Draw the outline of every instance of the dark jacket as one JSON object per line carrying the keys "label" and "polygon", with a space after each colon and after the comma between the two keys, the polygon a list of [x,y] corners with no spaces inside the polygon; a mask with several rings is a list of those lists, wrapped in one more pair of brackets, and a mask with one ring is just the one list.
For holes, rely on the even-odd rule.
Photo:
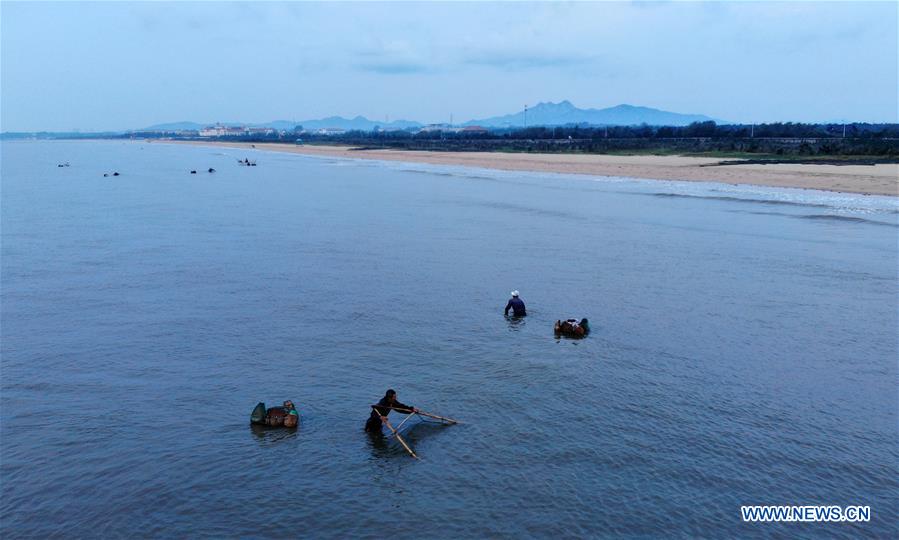
{"label": "dark jacket", "polygon": [[380,431],[381,421],[380,416],[388,416],[391,410],[396,410],[403,414],[411,414],[414,407],[409,405],[394,401],[391,405],[386,396],[379,401],[377,405],[373,407],[369,418],[366,423],[366,431]]}
{"label": "dark jacket", "polygon": [[512,309],[514,316],[526,316],[526,311],[524,302],[518,297],[512,297],[508,302],[504,312],[505,315],[508,315],[509,310]]}

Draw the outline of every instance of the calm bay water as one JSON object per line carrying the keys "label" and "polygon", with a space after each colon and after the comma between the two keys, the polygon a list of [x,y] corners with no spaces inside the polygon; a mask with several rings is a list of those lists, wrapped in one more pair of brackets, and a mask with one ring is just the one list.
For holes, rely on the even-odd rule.
{"label": "calm bay water", "polygon": [[[568,537],[896,537],[899,511],[899,437],[897,433],[897,204],[895,199],[756,188],[540,175],[406,164],[328,160],[250,151],[118,142],[2,143],[2,351],[0,532],[6,537]],[[398,445],[373,441],[361,431],[368,409],[391,386],[402,401],[465,421],[458,426],[416,425],[406,434],[422,461],[413,461]],[[740,504],[870,504],[873,520],[866,524],[742,524]],[[247,421],[257,400],[273,404],[291,397],[303,417],[299,432],[253,431]],[[594,332],[583,341],[553,339],[552,323],[568,316],[589,317]],[[530,315],[520,322],[503,319],[502,310],[511,289],[520,289]],[[258,160],[259,167],[237,167],[242,157]]]}

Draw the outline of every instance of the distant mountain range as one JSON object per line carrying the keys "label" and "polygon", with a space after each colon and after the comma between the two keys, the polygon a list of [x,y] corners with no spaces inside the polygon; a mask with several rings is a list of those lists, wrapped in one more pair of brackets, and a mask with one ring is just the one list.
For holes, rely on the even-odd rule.
{"label": "distant mountain range", "polygon": [[387,123],[373,121],[361,116],[349,119],[337,116],[333,116],[321,119],[297,121],[279,120],[266,123],[221,122],[202,124],[187,121],[158,124],[145,128],[139,131],[164,131],[197,130],[216,124],[227,126],[239,126],[269,128],[288,131],[292,130],[299,125],[308,130],[315,130],[325,128],[337,128],[347,130],[356,130],[369,131],[377,127],[393,130],[422,127],[421,123],[403,120],[399,120]]}
{"label": "distant mountain range", "polygon": [[355,118],[349,119],[338,116],[332,116],[317,120],[305,120],[297,123],[294,125],[302,125],[304,129],[338,128],[348,130],[370,130],[379,127],[390,130],[400,130],[408,128],[414,128],[421,127],[424,125],[416,121],[398,120],[387,123],[374,121],[362,116],[356,116]]}
{"label": "distant mountain range", "polygon": [[533,126],[555,126],[571,124],[584,124],[602,126],[625,126],[645,124],[651,125],[682,126],[697,122],[710,121],[714,119],[704,115],[692,114],[682,114],[645,107],[624,104],[604,109],[581,109],[566,100],[558,103],[539,103],[535,106],[510,115],[500,116],[466,122],[465,125],[478,125],[486,127]]}
{"label": "distant mountain range", "polygon": [[[194,130],[198,130],[208,126],[210,124],[202,124],[186,121],[181,122],[173,122],[153,125],[134,131],[171,131]],[[241,125],[243,124],[231,123],[222,123],[225,125]]]}
{"label": "distant mountain range", "polygon": [[[512,114],[468,121],[462,126],[479,126],[491,128],[501,128],[529,126],[594,125],[620,126],[645,124],[652,125],[683,126],[695,122],[710,121],[715,119],[704,115],[675,113],[652,108],[624,104],[604,109],[581,109],[566,100],[558,103],[542,102],[533,107]],[[368,131],[378,127],[390,130],[424,127],[420,122],[400,120],[387,123],[373,121],[360,115],[350,119],[337,116],[327,118],[298,121],[279,120],[262,124],[246,124],[235,122],[220,122],[224,125],[273,128],[280,130],[292,130],[297,124],[308,130],[315,130],[323,128],[337,128],[347,130],[361,130]],[[154,125],[144,129],[147,131],[198,130],[209,125],[186,121]]]}

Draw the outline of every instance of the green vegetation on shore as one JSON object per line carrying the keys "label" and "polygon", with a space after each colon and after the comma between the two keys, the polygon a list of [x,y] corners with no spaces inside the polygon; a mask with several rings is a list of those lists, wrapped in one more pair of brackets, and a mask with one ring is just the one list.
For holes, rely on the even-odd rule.
{"label": "green vegetation on shore", "polygon": [[713,122],[702,122],[684,126],[535,127],[524,129],[495,130],[478,134],[435,131],[414,134],[399,132],[347,132],[338,136],[304,138],[303,143],[326,143],[349,145],[362,148],[445,151],[477,151],[633,155],[683,155],[704,157],[794,162],[818,160],[895,162],[899,157],[899,124],[806,124],[718,125]]}
{"label": "green vegetation on shore", "polygon": [[899,158],[899,124],[809,124],[789,123],[720,125],[710,121],[681,126],[569,126],[466,130],[447,126],[425,130],[384,130],[333,132],[308,132],[300,126],[288,131],[269,131],[238,136],[200,137],[198,132],[131,132],[114,134],[50,133],[3,133],[3,139],[104,138],[195,140],[257,143],[322,144],[349,146],[360,149],[384,149],[434,151],[557,153],[622,155],[679,155],[728,159],[748,159],[762,162],[819,163],[896,163]]}

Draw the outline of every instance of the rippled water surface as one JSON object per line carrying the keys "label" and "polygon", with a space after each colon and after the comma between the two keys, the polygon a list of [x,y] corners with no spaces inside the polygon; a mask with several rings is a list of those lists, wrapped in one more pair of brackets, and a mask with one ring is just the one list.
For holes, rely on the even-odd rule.
{"label": "rippled water surface", "polygon": [[[514,173],[393,163],[342,161],[249,151],[121,142],[27,142],[2,145],[2,493],[0,528],[6,537],[575,537],[896,537],[899,484],[897,438],[897,205],[894,199],[771,189]],[[369,406],[392,386],[402,401],[465,421],[459,425],[416,424],[406,435],[422,461],[412,460],[396,443],[373,441],[361,431]],[[870,504],[873,520],[866,524],[741,524],[740,504]],[[299,432],[253,431],[247,421],[255,403],[296,401],[302,416]],[[552,322],[568,316],[589,317],[594,332],[582,341],[553,339]],[[501,315],[510,289],[519,289],[530,311],[526,320],[510,321]],[[236,158],[257,159],[258,167],[237,167]]]}

